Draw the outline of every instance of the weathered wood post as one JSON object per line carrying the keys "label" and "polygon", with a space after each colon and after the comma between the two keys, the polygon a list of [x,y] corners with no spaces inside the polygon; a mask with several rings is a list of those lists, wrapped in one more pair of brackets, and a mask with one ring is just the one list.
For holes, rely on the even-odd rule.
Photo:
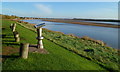
{"label": "weathered wood post", "polygon": [[14,32],[16,28],[16,24],[14,23],[12,27],[12,31]]}
{"label": "weathered wood post", "polygon": [[27,59],[28,57],[29,47],[29,43],[21,43],[20,48],[20,57],[24,59]]}
{"label": "weathered wood post", "polygon": [[19,33],[16,31],[13,32],[16,43],[17,42],[21,41],[20,40]]}
{"label": "weathered wood post", "polygon": [[45,23],[40,24],[36,25],[33,27],[37,28],[37,36],[38,34],[37,40],[38,38],[37,48],[41,49],[45,48],[43,46],[42,38],[43,40],[42,33],[42,27],[45,26]]}
{"label": "weathered wood post", "polygon": [[12,30],[13,24],[13,23],[11,23],[10,27]]}
{"label": "weathered wood post", "polygon": [[19,34],[15,34],[15,41],[17,42],[21,41],[20,40]]}

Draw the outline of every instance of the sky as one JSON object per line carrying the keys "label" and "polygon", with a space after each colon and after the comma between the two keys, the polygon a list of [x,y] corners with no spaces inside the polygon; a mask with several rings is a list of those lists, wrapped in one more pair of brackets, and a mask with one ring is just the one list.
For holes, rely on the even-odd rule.
{"label": "sky", "polygon": [[4,2],[0,3],[1,6],[2,4],[2,8],[0,8],[0,10],[3,12],[0,14],[13,15],[21,16],[32,17],[44,17],[61,18],[89,18],[106,19],[117,19],[118,17],[118,3],[116,2]]}

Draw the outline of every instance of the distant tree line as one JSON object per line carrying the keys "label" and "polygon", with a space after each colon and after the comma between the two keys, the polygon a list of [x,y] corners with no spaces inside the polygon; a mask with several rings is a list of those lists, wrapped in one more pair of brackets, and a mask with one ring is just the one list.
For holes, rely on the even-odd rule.
{"label": "distant tree line", "polygon": [[13,15],[6,15],[0,14],[0,19],[18,19],[20,17]]}
{"label": "distant tree line", "polygon": [[112,22],[120,22],[120,20],[116,20],[108,19],[104,20],[106,19],[84,19],[74,18],[71,20],[78,20],[91,21],[104,21],[109,22],[107,21]]}
{"label": "distant tree line", "polygon": [[58,19],[56,18],[42,18],[38,17],[40,18],[36,17],[21,17],[14,15],[6,15],[0,14],[0,19]]}
{"label": "distant tree line", "polygon": [[0,19],[40,19],[42,18],[30,17],[21,17],[14,15],[6,15],[0,14]]}

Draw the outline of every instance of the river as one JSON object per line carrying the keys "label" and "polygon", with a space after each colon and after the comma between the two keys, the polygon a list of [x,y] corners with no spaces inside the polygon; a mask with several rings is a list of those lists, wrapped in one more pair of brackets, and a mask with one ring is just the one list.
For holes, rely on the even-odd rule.
{"label": "river", "polygon": [[93,26],[83,25],[76,24],[64,23],[53,22],[43,21],[39,19],[36,19],[32,20],[23,20],[23,21],[35,24],[38,24],[43,22],[47,25],[42,28],[46,28],[50,30],[64,32],[62,33],[69,34],[73,34],[80,37],[84,36],[88,36],[92,38],[97,40],[101,40],[107,44],[109,46],[114,48],[118,48],[118,28],[114,28],[104,27]]}

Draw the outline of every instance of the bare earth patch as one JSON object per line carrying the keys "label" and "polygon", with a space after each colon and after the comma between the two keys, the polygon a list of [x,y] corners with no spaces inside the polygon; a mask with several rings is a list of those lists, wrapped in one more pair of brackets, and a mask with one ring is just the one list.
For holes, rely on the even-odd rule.
{"label": "bare earth patch", "polygon": [[45,54],[49,54],[49,53],[46,49],[42,48],[44,49],[39,49],[38,50],[37,45],[30,45],[29,48],[29,52],[38,53]]}

